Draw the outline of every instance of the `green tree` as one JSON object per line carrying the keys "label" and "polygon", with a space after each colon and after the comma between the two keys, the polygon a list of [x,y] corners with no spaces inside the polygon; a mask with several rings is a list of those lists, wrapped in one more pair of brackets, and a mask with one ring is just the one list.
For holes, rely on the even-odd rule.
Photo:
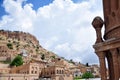
{"label": "green tree", "polygon": [[94,78],[93,74],[90,72],[85,72],[82,76],[82,78],[89,79],[90,78]]}
{"label": "green tree", "polygon": [[51,56],[52,59],[55,59],[55,56]]}
{"label": "green tree", "polygon": [[69,62],[73,64],[74,64],[73,58],[72,60],[71,58]]}
{"label": "green tree", "polygon": [[10,64],[10,66],[19,66],[23,64],[23,60],[21,56],[19,55],[17,56],[16,56]]}
{"label": "green tree", "polygon": [[89,63],[86,63],[86,66],[89,67]]}
{"label": "green tree", "polygon": [[71,64],[73,61],[71,58],[70,60]]}
{"label": "green tree", "polygon": [[74,80],[80,80],[82,78],[80,76],[76,76],[75,78],[74,76]]}
{"label": "green tree", "polygon": [[45,59],[45,55],[43,53],[41,56],[42,61],[43,60]]}
{"label": "green tree", "polygon": [[7,46],[9,49],[13,49],[13,45],[11,43],[7,43]]}

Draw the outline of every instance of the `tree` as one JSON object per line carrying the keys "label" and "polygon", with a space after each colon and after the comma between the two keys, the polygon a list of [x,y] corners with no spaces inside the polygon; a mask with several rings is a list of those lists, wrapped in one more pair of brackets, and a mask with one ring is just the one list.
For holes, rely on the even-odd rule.
{"label": "tree", "polygon": [[86,66],[89,67],[89,63],[86,63]]}
{"label": "tree", "polygon": [[85,72],[82,76],[82,78],[87,78],[85,79],[94,78],[93,74],[90,72]]}
{"label": "tree", "polygon": [[42,61],[43,60],[45,59],[45,55],[43,53],[41,56]]}
{"label": "tree", "polygon": [[55,56],[51,56],[52,59],[55,59]]}
{"label": "tree", "polygon": [[19,66],[23,64],[23,60],[21,56],[19,55],[15,57],[11,63],[10,66]]}
{"label": "tree", "polygon": [[69,62],[73,64],[74,64],[74,62],[71,58]]}
{"label": "tree", "polygon": [[11,43],[7,43],[7,46],[9,49],[13,49],[13,45]]}

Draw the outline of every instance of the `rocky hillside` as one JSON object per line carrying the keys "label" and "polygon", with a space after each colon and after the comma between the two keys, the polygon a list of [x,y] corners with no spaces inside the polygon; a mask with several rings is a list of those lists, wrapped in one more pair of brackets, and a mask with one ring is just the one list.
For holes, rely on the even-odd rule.
{"label": "rocky hillside", "polygon": [[15,56],[19,54],[23,55],[24,59],[25,62],[29,62],[32,59],[36,59],[41,60],[41,59],[41,57],[43,57],[42,59],[45,60],[49,61],[50,59],[58,57],[57,55],[52,52],[49,51],[45,49],[40,45],[38,40],[37,40],[35,36],[34,36],[29,33],[22,32],[16,31],[10,31],[0,30],[0,60],[7,60],[11,59],[10,60],[14,58]]}

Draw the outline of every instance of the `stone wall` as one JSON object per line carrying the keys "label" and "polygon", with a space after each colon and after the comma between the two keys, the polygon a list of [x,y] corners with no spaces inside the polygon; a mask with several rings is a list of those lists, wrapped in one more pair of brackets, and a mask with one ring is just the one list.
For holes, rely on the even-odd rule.
{"label": "stone wall", "polygon": [[23,74],[0,74],[0,80],[37,80],[38,78],[39,77],[35,75]]}

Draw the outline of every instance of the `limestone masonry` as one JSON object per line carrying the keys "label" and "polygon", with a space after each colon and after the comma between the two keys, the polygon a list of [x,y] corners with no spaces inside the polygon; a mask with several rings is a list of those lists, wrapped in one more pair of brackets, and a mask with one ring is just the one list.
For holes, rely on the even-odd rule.
{"label": "limestone masonry", "polygon": [[[100,62],[101,78],[101,80],[119,80],[120,76],[120,0],[103,0],[103,4],[104,16],[104,21],[99,17],[95,17],[95,18],[92,23],[92,24],[96,31],[96,35],[97,37],[95,45],[93,46],[98,57]],[[104,38],[102,38],[101,31],[102,28],[104,24],[105,28],[105,31]],[[109,76],[107,77],[107,70],[106,68],[107,64],[106,63],[106,59],[108,63],[108,70],[109,74],[108,74]]]}

